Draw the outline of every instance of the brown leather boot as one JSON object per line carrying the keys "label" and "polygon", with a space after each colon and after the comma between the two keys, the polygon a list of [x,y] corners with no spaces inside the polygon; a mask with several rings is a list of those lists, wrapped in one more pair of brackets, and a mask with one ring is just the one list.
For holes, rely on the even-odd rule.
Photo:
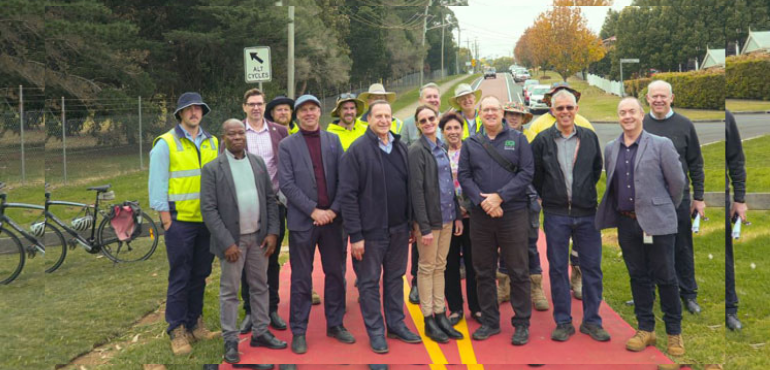
{"label": "brown leather boot", "polygon": [[498,285],[497,287],[498,303],[499,304],[510,301],[510,279],[508,275],[498,272],[496,274]]}
{"label": "brown leather boot", "polygon": [[171,331],[170,336],[170,341],[171,345],[172,353],[177,356],[187,355],[192,352],[192,348],[189,342],[187,331],[184,325],[181,325]]}
{"label": "brown leather boot", "polygon": [[531,299],[534,306],[537,311],[545,311],[549,309],[549,304],[544,294],[542,287],[542,274],[530,274],[531,286]]}
{"label": "brown leather boot", "polygon": [[570,282],[574,297],[579,300],[582,300],[582,274],[579,266],[572,265],[572,269],[571,273]]}
{"label": "brown leather boot", "polygon": [[685,354],[685,350],[681,334],[679,335],[668,335],[667,351],[669,355],[674,356],[681,356]]}
{"label": "brown leather boot", "polygon": [[650,332],[641,330],[637,330],[634,336],[626,342],[626,347],[629,351],[638,352],[643,350],[649,346],[655,345],[656,341],[656,337],[655,332]]}
{"label": "brown leather boot", "polygon": [[221,331],[213,332],[207,329],[201,315],[198,319],[195,329],[190,332],[190,334],[192,341],[203,340],[208,340],[216,338],[222,335]]}

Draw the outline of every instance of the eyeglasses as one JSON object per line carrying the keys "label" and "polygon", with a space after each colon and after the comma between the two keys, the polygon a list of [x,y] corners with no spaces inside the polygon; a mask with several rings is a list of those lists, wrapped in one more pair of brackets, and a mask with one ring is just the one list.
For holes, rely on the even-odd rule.
{"label": "eyeglasses", "polygon": [[570,112],[575,110],[576,106],[570,105],[566,105],[568,106],[562,106],[554,107],[555,110],[559,112],[565,111],[570,111]]}
{"label": "eyeglasses", "polygon": [[261,102],[257,103],[246,103],[245,105],[249,107],[249,108],[260,107],[264,106],[265,104]]}
{"label": "eyeglasses", "polygon": [[420,124],[424,124],[428,122],[435,122],[437,118],[435,117],[437,116],[430,116],[427,118],[423,118],[418,121]]}
{"label": "eyeglasses", "polygon": [[356,94],[352,93],[343,93],[342,95],[341,93],[338,99],[339,100],[350,99],[354,99],[357,97]]}

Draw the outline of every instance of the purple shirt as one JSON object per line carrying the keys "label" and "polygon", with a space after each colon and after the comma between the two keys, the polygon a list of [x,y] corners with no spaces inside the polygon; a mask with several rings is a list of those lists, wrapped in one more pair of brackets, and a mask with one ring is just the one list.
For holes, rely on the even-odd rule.
{"label": "purple shirt", "polygon": [[273,151],[272,141],[267,122],[264,119],[262,128],[258,131],[251,127],[247,120],[244,120],[246,128],[247,150],[251,153],[256,155],[262,157],[265,163],[270,177],[274,192],[278,192],[279,188],[278,179],[277,175],[278,171],[277,155]]}
{"label": "purple shirt", "polygon": [[634,165],[641,135],[629,146],[625,145],[623,133],[619,138],[620,144],[620,151],[617,158],[612,183],[612,194],[615,198],[618,211],[629,212],[635,212],[635,207],[634,201],[635,197],[634,176]]}

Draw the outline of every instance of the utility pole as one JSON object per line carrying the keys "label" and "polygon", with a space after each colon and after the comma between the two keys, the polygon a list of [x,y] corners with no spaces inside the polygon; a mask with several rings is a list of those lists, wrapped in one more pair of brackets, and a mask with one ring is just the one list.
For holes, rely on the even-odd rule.
{"label": "utility pole", "polygon": [[[425,52],[425,45],[427,29],[427,22],[428,10],[432,3],[432,0],[428,0],[428,4],[426,6],[424,11],[423,28],[423,34],[421,46],[422,51]],[[420,86],[423,86],[424,82],[423,83],[424,77],[424,61],[425,57],[423,53],[419,64],[420,79]]]}
{"label": "utility pole", "polygon": [[460,37],[460,29],[459,25],[457,25],[458,33],[458,39],[456,51],[456,57],[455,59],[456,63],[456,68],[455,70],[456,74],[460,74],[459,65],[459,50],[461,46]]}
{"label": "utility pole", "polygon": [[294,62],[295,64],[294,55],[294,16],[295,6],[289,6],[288,13],[289,20],[288,27],[288,71],[287,75],[288,81],[288,90],[287,94],[290,99],[295,99],[295,77]]}
{"label": "utility pole", "polygon": [[441,14],[442,18],[442,23],[441,27],[442,31],[441,42],[441,74],[442,78],[446,77],[444,71],[444,58],[445,30],[444,15],[443,13]]}
{"label": "utility pole", "polygon": [[26,179],[25,156],[25,152],[24,127],[24,113],[23,86],[19,84],[19,105],[20,127],[21,151],[21,165],[22,185],[24,185]]}
{"label": "utility pole", "polygon": [[61,109],[62,137],[63,159],[63,174],[64,184],[67,185],[67,168],[66,145],[66,116],[65,99],[62,95],[61,102]]}

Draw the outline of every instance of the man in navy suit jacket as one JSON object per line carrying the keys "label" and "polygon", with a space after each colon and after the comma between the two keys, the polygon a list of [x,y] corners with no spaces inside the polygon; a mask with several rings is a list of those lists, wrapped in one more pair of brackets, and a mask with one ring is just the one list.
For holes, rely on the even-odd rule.
{"label": "man in navy suit jacket", "polygon": [[336,193],[339,181],[338,168],[343,151],[339,136],[320,129],[319,122],[321,111],[320,102],[314,95],[303,95],[297,99],[294,107],[299,122],[300,132],[281,141],[279,148],[279,186],[287,200],[287,221],[290,232],[289,245],[291,272],[290,326],[293,336],[292,351],[301,355],[308,350],[305,336],[311,307],[312,273],[316,244],[320,252],[325,279],[324,288],[324,308],[327,324],[327,335],[347,344],[354,343],[355,339],[343,326],[345,291],[343,268],[345,257],[343,246],[339,201]]}

